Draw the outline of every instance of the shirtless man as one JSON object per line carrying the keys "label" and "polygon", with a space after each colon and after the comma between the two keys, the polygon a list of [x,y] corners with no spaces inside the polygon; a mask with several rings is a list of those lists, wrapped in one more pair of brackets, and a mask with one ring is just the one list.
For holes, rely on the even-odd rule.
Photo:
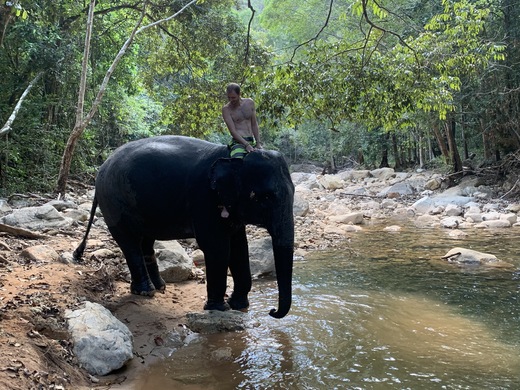
{"label": "shirtless man", "polygon": [[[240,95],[240,86],[234,83],[230,83],[226,90],[228,102],[222,109],[222,116],[232,137],[230,145],[230,157],[235,158],[244,158],[246,154],[262,147],[259,135],[259,129],[256,117],[255,105],[253,100],[249,98],[242,98]],[[226,208],[222,205],[221,218],[229,218],[229,213]]]}
{"label": "shirtless man", "polygon": [[249,98],[242,98],[240,95],[240,85],[233,83],[228,85],[226,90],[227,94],[228,102],[222,109],[222,116],[233,139],[230,145],[230,156],[234,158],[243,158],[246,154],[262,147],[259,135],[259,129],[256,117],[255,105],[253,100]]}

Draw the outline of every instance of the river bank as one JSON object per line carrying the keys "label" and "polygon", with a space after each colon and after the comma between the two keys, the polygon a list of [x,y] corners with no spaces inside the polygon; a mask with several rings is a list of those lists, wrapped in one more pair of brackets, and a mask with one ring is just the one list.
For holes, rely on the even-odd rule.
{"label": "river bank", "polygon": [[[168,286],[167,291],[151,299],[130,295],[123,270],[126,266],[120,255],[110,259],[87,255],[84,264],[70,264],[51,257],[35,260],[24,252],[29,248],[41,246],[50,247],[57,253],[73,252],[84,231],[81,227],[72,230],[52,229],[42,232],[42,237],[26,238],[4,232],[0,238],[0,287],[2,292],[0,314],[0,387],[5,389],[107,387],[131,383],[139,369],[163,357],[165,334],[175,328],[184,328],[186,313],[200,311],[205,299],[205,287],[202,277]],[[514,186],[509,179],[497,186],[479,183],[479,178],[469,176],[453,187],[443,188],[442,176],[428,171],[402,173],[387,169],[367,171],[345,171],[335,175],[322,175],[311,169],[292,173],[296,188],[295,211],[296,238],[295,255],[300,258],[313,251],[341,246],[363,232],[363,227],[368,224],[380,224],[382,228],[398,232],[400,226],[415,225],[428,228],[441,228],[450,233],[471,234],[477,229],[518,229],[516,214],[520,208],[515,200],[503,196]],[[99,303],[106,307],[131,330],[134,337],[134,358],[126,368],[105,377],[94,378],[78,368],[67,333],[64,311],[78,307],[86,300]],[[90,254],[101,247],[118,254],[118,249],[104,228],[94,228],[89,241]],[[69,194],[74,203],[90,205],[91,192],[85,189]],[[247,228],[251,240],[266,234],[261,229]],[[50,199],[27,199],[25,204],[42,203]]]}

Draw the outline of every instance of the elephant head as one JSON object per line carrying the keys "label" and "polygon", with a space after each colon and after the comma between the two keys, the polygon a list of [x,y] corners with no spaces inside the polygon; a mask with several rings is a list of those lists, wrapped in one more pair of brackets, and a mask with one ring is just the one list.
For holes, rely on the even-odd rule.
{"label": "elephant head", "polygon": [[257,150],[247,155],[244,159],[232,158],[223,158],[216,161],[213,166],[210,174],[211,188],[217,192],[220,201],[228,210],[231,218],[245,224],[253,224],[267,229],[272,239],[273,249],[279,294],[279,300],[278,309],[272,309],[270,315],[276,318],[283,318],[290,310],[292,295],[292,279],[294,236],[293,204],[294,198],[294,188],[286,162],[280,153],[273,151]]}

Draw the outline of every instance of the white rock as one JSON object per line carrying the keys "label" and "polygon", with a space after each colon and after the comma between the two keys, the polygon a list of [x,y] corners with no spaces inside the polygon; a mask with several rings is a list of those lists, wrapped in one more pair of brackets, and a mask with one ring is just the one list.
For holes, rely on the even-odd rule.
{"label": "white rock", "polygon": [[362,224],[363,222],[363,213],[359,212],[353,212],[347,214],[330,216],[329,219],[334,222],[345,224]]}
{"label": "white rock", "polygon": [[512,204],[511,204],[506,207],[506,210],[515,213],[519,213],[520,211],[520,204],[516,203]]}
{"label": "white rock", "polygon": [[388,168],[384,167],[386,168],[381,168],[375,169],[370,171],[370,175],[380,180],[387,180],[391,178],[395,177],[395,170],[392,168]]}
{"label": "white rock", "polygon": [[327,174],[325,175],[324,175],[318,179],[319,184],[323,186],[325,189],[330,190],[342,189],[345,185],[344,181],[337,177],[338,176],[332,175]]}
{"label": "white rock", "polygon": [[310,206],[308,201],[298,192],[295,193],[293,208],[293,212],[294,216],[298,216],[303,217],[307,215],[310,209]]}
{"label": "white rock", "polygon": [[453,229],[455,230],[451,230],[448,235],[453,238],[459,239],[460,238],[467,237],[468,235],[469,234],[465,232],[458,229]]}
{"label": "white rock", "polygon": [[441,258],[447,260],[450,262],[454,262],[462,264],[471,264],[476,265],[497,263],[501,261],[494,255],[460,247],[456,247],[447,252],[445,256]]}
{"label": "white rock", "polygon": [[452,204],[448,204],[445,209],[443,213],[447,216],[458,216],[462,215],[463,211],[461,206]]}
{"label": "white rock", "polygon": [[353,233],[363,231],[363,229],[361,226],[355,225],[344,225],[343,224],[342,229],[345,233]]}
{"label": "white rock", "polygon": [[273,250],[272,245],[272,240],[270,236],[266,236],[261,238],[250,240],[248,245],[249,249],[250,266],[252,275],[262,275],[275,274],[275,267]]}
{"label": "white rock", "polygon": [[402,230],[401,226],[396,225],[392,225],[384,228],[383,230],[387,232],[398,232]]}
{"label": "white rock", "polygon": [[442,228],[448,228],[452,229],[457,228],[460,222],[459,218],[455,217],[449,217],[441,219],[440,223]]}
{"label": "white rock", "polygon": [[112,371],[120,368],[128,361],[133,358],[132,335],[127,326],[112,315],[109,310],[98,304],[86,301],[84,304],[84,308],[72,311],[66,311],[65,316],[68,321],[68,327],[74,341],[74,353],[82,367],[84,367],[91,375],[106,375]]}
{"label": "white rock", "polygon": [[431,227],[438,223],[439,221],[440,220],[436,217],[432,215],[424,214],[425,215],[420,215],[416,218],[414,222],[415,226],[422,228],[423,227]]}
{"label": "white rock", "polygon": [[507,228],[511,227],[511,225],[509,221],[505,220],[487,220],[489,221],[484,221],[475,226],[477,228],[483,228],[481,227],[490,228]]}
{"label": "white rock", "polygon": [[500,213],[498,212],[492,211],[494,212],[487,212],[483,214],[482,215],[482,220],[485,221],[497,220],[500,219]]}
{"label": "white rock", "polygon": [[512,225],[516,223],[517,221],[517,214],[513,213],[508,213],[506,214],[502,214],[500,217],[501,220],[505,220],[509,222]]}
{"label": "white rock", "polygon": [[170,283],[185,281],[189,279],[192,275],[193,263],[192,259],[188,255],[184,248],[176,241],[172,240],[173,241],[156,241],[154,245],[160,273],[165,282]]}

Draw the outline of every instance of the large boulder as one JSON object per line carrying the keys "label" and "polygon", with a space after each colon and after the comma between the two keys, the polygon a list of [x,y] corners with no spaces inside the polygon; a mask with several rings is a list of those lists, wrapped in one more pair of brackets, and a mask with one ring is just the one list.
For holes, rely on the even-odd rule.
{"label": "large boulder", "polygon": [[379,168],[370,171],[370,175],[380,180],[387,180],[392,178],[396,176],[395,171],[393,168]]}
{"label": "large boulder", "polygon": [[275,267],[273,250],[272,245],[272,240],[270,236],[266,236],[261,238],[250,240],[248,245],[249,249],[249,253],[251,274],[256,276],[261,275],[275,275]]}
{"label": "large boulder", "polygon": [[73,224],[74,220],[63,216],[57,209],[50,204],[44,204],[46,205],[31,207],[27,207],[13,210],[13,212],[0,218],[0,223],[12,226],[33,230],[41,231],[52,228],[55,229],[64,229],[68,228]]}
{"label": "large boulder", "polygon": [[297,191],[295,194],[294,198],[293,211],[294,216],[296,216],[303,217],[307,215],[309,211],[309,202]]}
{"label": "large boulder", "polygon": [[333,190],[340,189],[344,188],[345,184],[343,180],[339,177],[336,175],[331,175],[328,174],[324,175],[318,179],[319,184],[324,188],[328,190]]}
{"label": "large boulder", "polygon": [[185,250],[177,241],[173,240],[174,241],[156,241],[154,245],[160,273],[165,282],[170,283],[179,282],[188,280],[192,276],[193,260],[190,258]]}
{"label": "large boulder", "polygon": [[91,375],[105,375],[124,366],[126,362],[133,358],[132,335],[128,327],[112,315],[109,310],[98,304],[86,301],[83,308],[72,311],[68,311],[64,314],[68,321],[68,328],[74,341],[74,352],[81,366],[87,370]]}
{"label": "large boulder", "polygon": [[461,206],[463,206],[475,200],[475,198],[471,197],[462,196],[456,195],[440,195],[433,197],[425,196],[415,202],[412,206],[416,213],[420,214],[424,214],[428,213],[436,207],[440,206],[445,207],[450,204]]}
{"label": "large boulder", "polygon": [[382,190],[377,196],[386,196],[390,198],[400,198],[400,197],[413,195],[415,193],[415,189],[409,184],[404,182],[400,182],[392,185]]}
{"label": "large boulder", "polygon": [[495,255],[487,253],[480,252],[475,250],[458,247],[455,247],[446,253],[442,258],[443,259],[453,263],[456,263],[462,265],[484,265],[498,267],[504,267],[510,266],[509,264],[501,261]]}
{"label": "large boulder", "polygon": [[362,212],[353,212],[349,213],[340,215],[333,215],[329,217],[330,220],[337,223],[346,224],[362,224],[364,220],[364,216]]}

